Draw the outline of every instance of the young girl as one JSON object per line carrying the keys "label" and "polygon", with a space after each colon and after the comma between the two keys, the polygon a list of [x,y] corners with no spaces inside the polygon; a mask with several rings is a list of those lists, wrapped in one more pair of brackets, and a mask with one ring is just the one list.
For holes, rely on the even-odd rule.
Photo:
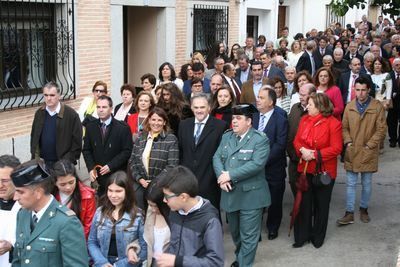
{"label": "young girl", "polygon": [[[144,228],[142,215],[136,205],[132,182],[123,171],[116,171],[109,179],[107,185],[107,194],[102,197],[101,202],[102,205],[97,209],[91,227],[88,242],[88,249],[96,267],[110,267],[141,266],[147,255],[147,246],[143,238],[143,234]],[[137,244],[134,249],[127,251],[127,245],[137,240]],[[127,258],[127,253],[131,254],[131,257]]]}
{"label": "young girl", "polygon": [[86,240],[88,237],[90,228],[94,214],[96,210],[96,206],[95,191],[91,188],[81,183],[74,166],[69,160],[62,159],[54,164],[53,175],[55,178],[55,185],[53,193],[57,201],[74,211],[80,220],[84,229]]}

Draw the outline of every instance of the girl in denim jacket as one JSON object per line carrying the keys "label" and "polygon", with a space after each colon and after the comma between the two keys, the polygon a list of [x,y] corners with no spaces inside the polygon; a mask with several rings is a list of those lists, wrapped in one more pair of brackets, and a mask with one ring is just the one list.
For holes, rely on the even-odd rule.
{"label": "girl in denim jacket", "polygon": [[[90,255],[94,262],[94,267],[120,267],[141,266],[147,255],[147,245],[143,238],[144,226],[143,221],[143,217],[136,205],[132,183],[123,171],[117,171],[110,178],[107,185],[107,194],[102,197],[101,201],[101,205],[96,211],[91,227],[88,242],[88,247]],[[127,245],[133,242],[137,245],[127,251]],[[127,256],[128,252],[130,255],[129,260]]]}

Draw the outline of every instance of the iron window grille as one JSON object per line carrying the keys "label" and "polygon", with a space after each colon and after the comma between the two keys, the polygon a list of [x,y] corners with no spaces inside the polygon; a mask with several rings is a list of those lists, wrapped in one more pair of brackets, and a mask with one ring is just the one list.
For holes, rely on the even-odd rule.
{"label": "iron window grille", "polygon": [[342,27],[346,26],[345,25],[345,16],[339,16],[335,15],[330,5],[326,5],[326,17],[325,28],[329,28],[330,24],[333,23],[337,23],[337,22],[341,23]]}
{"label": "iron window grille", "polygon": [[38,105],[44,101],[41,92],[43,85],[50,81],[56,81],[60,86],[62,100],[76,98],[75,86],[74,27],[74,0],[0,0],[0,68],[2,72],[0,76],[0,110],[6,110]]}
{"label": "iron window grille", "polygon": [[228,41],[228,6],[201,5],[194,5],[193,18],[193,52],[200,52],[206,57],[209,50],[215,42],[219,41],[224,42],[226,45]]}

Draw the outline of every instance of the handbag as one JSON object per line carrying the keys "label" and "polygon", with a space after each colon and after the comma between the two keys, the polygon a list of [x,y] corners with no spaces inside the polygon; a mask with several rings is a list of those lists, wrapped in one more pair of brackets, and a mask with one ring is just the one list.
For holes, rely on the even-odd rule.
{"label": "handbag", "polygon": [[312,183],[314,186],[319,187],[326,186],[330,184],[332,179],[330,175],[324,170],[321,153],[319,152],[321,151],[317,150],[317,161],[315,174],[312,178]]}

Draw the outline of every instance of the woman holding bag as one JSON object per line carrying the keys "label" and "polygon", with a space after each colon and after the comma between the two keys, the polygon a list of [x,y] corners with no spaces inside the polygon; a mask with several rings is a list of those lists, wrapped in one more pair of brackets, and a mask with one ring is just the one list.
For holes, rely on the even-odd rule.
{"label": "woman holding bag", "polygon": [[[333,105],[326,94],[319,93],[310,95],[307,107],[308,115],[302,116],[296,136],[293,143],[297,154],[301,159],[298,166],[298,172],[302,172],[305,170],[308,186],[307,190],[303,193],[298,216],[295,221],[294,228],[295,243],[293,245],[294,248],[298,248],[311,241],[314,247],[318,248],[322,246],[326,233],[331,195],[337,173],[337,156],[341,153],[342,147],[342,129],[341,122],[332,116],[333,112]],[[318,152],[323,160],[320,162],[322,171],[326,171],[331,178],[331,182],[326,185],[321,183],[321,177],[314,177],[319,171],[317,168]]]}

